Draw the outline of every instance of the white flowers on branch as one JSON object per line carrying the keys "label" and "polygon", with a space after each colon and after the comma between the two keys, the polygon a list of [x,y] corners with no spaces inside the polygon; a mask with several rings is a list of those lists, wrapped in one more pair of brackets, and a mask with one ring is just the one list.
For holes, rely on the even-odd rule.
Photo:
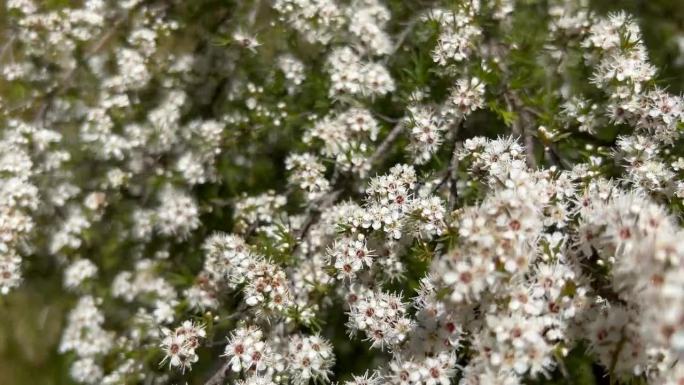
{"label": "white flowers on branch", "polygon": [[294,154],[289,156],[286,161],[286,169],[291,171],[290,182],[305,191],[307,200],[314,201],[320,198],[330,190],[330,182],[324,177],[325,167],[312,154]]}
{"label": "white flowers on branch", "polygon": [[9,140],[0,141],[0,293],[7,294],[9,290],[18,286],[21,281],[21,261],[19,247],[24,238],[28,236],[34,226],[34,222],[31,216],[31,210],[35,210],[39,204],[38,189],[30,182],[33,174],[33,163],[21,143],[15,143]]}
{"label": "white flowers on branch", "polygon": [[[349,385],[521,384],[566,371],[566,356],[586,354],[618,380],[641,376],[652,383],[675,384],[684,380],[684,251],[682,226],[684,162],[681,139],[684,117],[683,98],[653,84],[658,78],[636,21],[623,12],[599,17],[577,2],[464,1],[418,12],[401,2],[312,0],[255,1],[210,15],[195,14],[205,3],[88,0],[72,8],[24,0],[10,0],[0,84],[0,294],[8,295],[53,268],[74,307],[68,312],[58,351],[67,354],[71,378],[84,384],[165,383],[197,382],[269,385],[332,383],[345,376]],[[364,361],[363,372],[341,373],[348,360]],[[540,20],[520,20],[547,7]]]}
{"label": "white flowers on branch", "polygon": [[441,31],[437,41],[437,44],[432,53],[433,60],[437,63],[442,66],[456,62],[461,62],[468,59],[475,50],[475,47],[482,34],[482,30],[475,22],[473,16],[473,10],[462,9],[455,13],[450,11],[438,10],[434,11],[430,17],[439,23]]}
{"label": "white flowers on branch", "polygon": [[174,330],[167,329],[163,329],[163,338],[161,346],[166,355],[160,364],[168,362],[170,367],[178,367],[182,370],[191,369],[192,364],[198,361],[198,357],[195,350],[200,346],[200,340],[206,337],[204,326],[196,324],[190,321],[186,321]]}

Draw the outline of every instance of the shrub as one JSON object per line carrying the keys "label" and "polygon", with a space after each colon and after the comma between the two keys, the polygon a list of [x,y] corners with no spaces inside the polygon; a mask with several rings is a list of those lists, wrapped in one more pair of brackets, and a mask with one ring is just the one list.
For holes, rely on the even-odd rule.
{"label": "shrub", "polygon": [[9,0],[4,3],[0,121],[0,289],[7,314],[21,314],[21,292],[43,292],[62,319],[57,372],[83,384],[237,383],[247,385],[330,383],[340,381],[350,385],[593,383],[593,371],[614,383],[681,384],[684,380],[684,277],[681,217],[684,195],[683,98],[664,88],[636,20],[626,12],[598,13],[580,1],[467,0],[456,2],[353,0],[192,1],[88,0],[82,2]]}

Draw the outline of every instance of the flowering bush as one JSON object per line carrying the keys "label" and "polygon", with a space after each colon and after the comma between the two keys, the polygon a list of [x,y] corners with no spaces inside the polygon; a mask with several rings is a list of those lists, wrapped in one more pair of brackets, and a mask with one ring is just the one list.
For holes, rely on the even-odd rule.
{"label": "flowering bush", "polygon": [[[663,87],[636,20],[626,12],[596,13],[580,0],[475,0],[451,1],[317,0],[225,1],[86,0],[82,2],[7,0],[1,9],[5,28],[0,56],[0,285],[3,313],[21,314],[17,299],[28,289],[50,297],[36,331],[57,318],[59,365],[68,376],[63,383],[102,384],[218,384],[473,385],[571,382],[588,384],[603,377],[612,383],[684,384],[684,232],[680,221],[684,210],[684,99]],[[60,285],[45,285],[58,275]]]}

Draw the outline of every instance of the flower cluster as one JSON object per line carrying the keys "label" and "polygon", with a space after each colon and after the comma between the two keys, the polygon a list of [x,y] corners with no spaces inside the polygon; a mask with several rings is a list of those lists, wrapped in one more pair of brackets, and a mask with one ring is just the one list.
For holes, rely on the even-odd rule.
{"label": "flower cluster", "polygon": [[247,371],[251,370],[258,373],[263,370],[269,361],[270,352],[268,347],[263,340],[263,334],[260,329],[253,327],[236,329],[226,343],[224,356],[228,357],[230,366],[232,371],[237,372],[242,370]]}
{"label": "flower cluster", "polygon": [[395,85],[394,81],[387,69],[381,63],[368,61],[365,60],[356,52],[351,48],[346,47],[333,50],[328,58],[328,65],[332,86],[330,90],[331,95],[340,97],[344,95],[361,96],[371,97],[384,95],[395,90]]}
{"label": "flower cluster", "polygon": [[412,136],[412,147],[416,157],[416,163],[421,164],[428,162],[433,155],[438,151],[443,141],[443,133],[445,130],[445,121],[430,107],[419,106],[410,110],[411,114],[408,123],[410,127]]}
{"label": "flower cluster", "polygon": [[51,305],[39,319],[63,327],[57,348],[72,380],[82,384],[187,383],[258,385],[377,385],[522,384],[602,372],[614,383],[680,384],[684,378],[684,256],[682,217],[684,210],[684,100],[661,83],[636,19],[623,11],[600,16],[582,2],[487,0],[422,2],[358,0],[189,1],[89,0],[79,2],[8,0],[3,9],[0,84],[0,293],[19,314],[33,289]]}
{"label": "flower cluster", "polygon": [[312,154],[292,154],[286,161],[286,167],[291,173],[290,182],[306,192],[306,198],[310,201],[315,201],[321,197],[330,190],[330,182],[324,177],[325,167]]}
{"label": "flower cluster", "polygon": [[73,363],[71,370],[72,375],[81,382],[92,384],[96,383],[102,378],[103,374],[101,367],[96,363],[114,347],[114,333],[106,330],[101,326],[104,322],[104,315],[98,307],[100,300],[89,296],[85,296],[80,299],[75,307],[69,314],[67,326],[64,330],[59,348],[60,352],[72,351],[80,358]]}
{"label": "flower cluster", "polygon": [[444,66],[453,62],[462,62],[470,57],[482,34],[481,28],[474,22],[473,17],[476,9],[472,6],[478,2],[464,2],[463,9],[460,9],[456,12],[437,10],[430,16],[440,24],[441,31],[434,49],[432,53],[433,60],[440,65]]}
{"label": "flower cluster", "polygon": [[365,333],[372,347],[380,348],[389,347],[390,349],[402,343],[406,338],[406,334],[412,327],[412,320],[406,317],[406,305],[402,302],[400,297],[396,295],[381,292],[377,293],[373,292],[369,292],[350,304],[349,321],[348,326],[351,333],[355,333],[360,330]]}
{"label": "flower cluster", "polygon": [[344,170],[352,170],[364,176],[368,169],[367,158],[371,150],[370,145],[377,140],[380,125],[367,109],[353,108],[332,116],[327,116],[319,120],[305,133],[304,140],[309,143],[319,142],[323,144],[320,150],[321,155],[332,159]]}
{"label": "flower cluster", "polygon": [[353,279],[356,275],[364,266],[371,267],[373,259],[372,251],[368,250],[367,245],[362,234],[358,235],[357,239],[349,238],[344,238],[336,240],[328,251],[328,255],[330,262],[338,272],[338,278],[342,278]]}
{"label": "flower cluster", "polygon": [[247,326],[235,330],[228,339],[224,355],[228,360],[227,364],[233,372],[244,372],[247,376],[247,381],[260,381],[273,384],[274,379],[289,378],[296,384],[304,384],[310,381],[325,381],[330,373],[330,369],[334,362],[331,345],[324,339],[318,336],[304,336],[296,334],[291,336],[288,340],[273,340],[265,341],[262,330],[254,326]]}
{"label": "flower cluster", "polygon": [[166,329],[162,330],[164,337],[162,341],[161,346],[166,355],[161,363],[164,364],[167,360],[170,367],[179,367],[181,370],[190,369],[193,363],[197,362],[198,358],[196,351],[200,343],[200,340],[206,337],[205,329],[203,325],[196,324],[191,321],[186,321],[174,330]]}

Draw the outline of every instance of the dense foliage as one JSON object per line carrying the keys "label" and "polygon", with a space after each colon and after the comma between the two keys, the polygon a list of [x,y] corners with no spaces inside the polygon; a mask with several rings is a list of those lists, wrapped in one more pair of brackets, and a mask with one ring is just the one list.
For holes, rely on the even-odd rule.
{"label": "dense foliage", "polygon": [[0,14],[0,383],[305,385],[342,382],[346,385],[647,384],[680,385],[684,379],[684,245],[681,219],[684,208],[684,106],[677,77],[684,64],[683,4],[664,1],[480,0],[440,1],[356,0],[4,0]]}

